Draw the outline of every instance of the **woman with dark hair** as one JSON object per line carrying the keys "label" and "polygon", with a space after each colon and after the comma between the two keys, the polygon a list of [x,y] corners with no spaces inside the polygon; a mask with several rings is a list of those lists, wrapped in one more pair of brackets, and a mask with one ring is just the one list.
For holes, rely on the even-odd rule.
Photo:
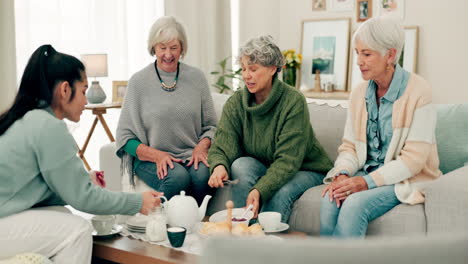
{"label": "woman with dark hair", "polygon": [[119,193],[109,191],[92,184],[81,160],[76,156],[77,151],[74,141],[62,119],[66,118],[75,122],[79,121],[86,102],[87,80],[83,64],[77,58],[55,51],[51,45],[43,45],[33,53],[24,71],[19,90],[12,107],[0,116],[0,203],[0,259],[7,258],[22,252],[32,252],[41,254],[59,263],[89,263],[91,259],[92,245],[92,230],[88,222],[80,217],[73,215],[60,205],[69,204],[79,210],[94,214],[124,214],[131,215],[138,212],[146,214],[160,203],[160,193],[152,191],[141,194]]}

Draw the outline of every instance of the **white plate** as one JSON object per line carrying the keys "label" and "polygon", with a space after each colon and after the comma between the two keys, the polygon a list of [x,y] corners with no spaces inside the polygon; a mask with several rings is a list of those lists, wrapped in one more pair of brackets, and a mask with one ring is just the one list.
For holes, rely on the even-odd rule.
{"label": "white plate", "polygon": [[123,230],[123,226],[121,225],[114,225],[110,233],[106,234],[98,234],[97,231],[93,230],[92,234],[95,238],[96,237],[102,238],[112,236],[119,233]]}
{"label": "white plate", "polygon": [[[227,215],[227,210],[222,210],[224,211],[220,211],[210,216],[209,221],[212,222],[219,222],[226,221]],[[232,217],[239,217],[245,210],[245,208],[233,208],[232,211]],[[246,214],[245,219],[246,217],[249,221],[253,216],[254,215],[252,211],[250,211]]]}
{"label": "white plate", "polygon": [[137,215],[130,218],[126,221],[127,226],[137,227],[142,228],[146,228],[147,222],[149,221],[149,217],[144,215]]}
{"label": "white plate", "polygon": [[276,229],[272,230],[263,229],[265,233],[270,233],[281,232],[286,230],[289,229],[289,225],[286,223],[280,223],[280,224]]}

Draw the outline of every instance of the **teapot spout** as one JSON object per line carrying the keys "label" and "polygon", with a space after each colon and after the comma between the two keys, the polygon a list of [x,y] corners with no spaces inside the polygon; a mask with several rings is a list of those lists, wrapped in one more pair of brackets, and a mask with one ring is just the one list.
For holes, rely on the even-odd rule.
{"label": "teapot spout", "polygon": [[209,200],[213,197],[209,195],[206,195],[204,198],[202,203],[200,207],[199,208],[199,221],[202,221],[205,215],[206,215],[206,211]]}

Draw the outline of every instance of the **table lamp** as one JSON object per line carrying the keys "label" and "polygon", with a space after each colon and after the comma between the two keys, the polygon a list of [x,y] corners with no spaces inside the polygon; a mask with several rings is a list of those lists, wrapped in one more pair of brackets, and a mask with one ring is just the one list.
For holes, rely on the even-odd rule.
{"label": "table lamp", "polygon": [[95,78],[88,90],[86,94],[89,103],[96,104],[104,102],[106,96],[104,91],[96,79],[96,77],[104,77],[108,76],[107,58],[107,54],[81,54],[81,59],[84,64],[86,68],[86,73],[88,77],[95,77]]}

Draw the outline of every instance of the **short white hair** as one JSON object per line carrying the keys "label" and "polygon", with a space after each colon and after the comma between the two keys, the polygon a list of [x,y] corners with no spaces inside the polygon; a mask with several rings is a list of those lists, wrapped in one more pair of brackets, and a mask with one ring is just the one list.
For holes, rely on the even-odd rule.
{"label": "short white hair", "polygon": [[245,56],[249,58],[250,63],[257,64],[264,66],[274,66],[277,68],[277,72],[281,71],[281,69],[285,63],[284,57],[278,46],[274,42],[272,36],[267,35],[252,38],[245,43],[239,50],[239,54],[237,60],[240,65],[241,58]]}
{"label": "short white hair", "polygon": [[169,42],[175,39],[179,41],[182,49],[181,56],[184,57],[187,52],[187,39],[186,34],[184,28],[181,23],[177,21],[174,17],[170,16],[164,16],[155,21],[151,28],[148,39],[148,51],[152,56],[155,55],[154,47],[156,44]]}
{"label": "short white hair", "polygon": [[356,40],[360,40],[363,44],[367,46],[372,50],[378,51],[383,57],[387,52],[388,50],[392,48],[396,49],[396,55],[393,63],[396,64],[399,60],[405,41],[405,33],[400,21],[387,15],[388,16],[380,16],[369,19],[360,25],[353,36],[353,43],[355,46]]}

